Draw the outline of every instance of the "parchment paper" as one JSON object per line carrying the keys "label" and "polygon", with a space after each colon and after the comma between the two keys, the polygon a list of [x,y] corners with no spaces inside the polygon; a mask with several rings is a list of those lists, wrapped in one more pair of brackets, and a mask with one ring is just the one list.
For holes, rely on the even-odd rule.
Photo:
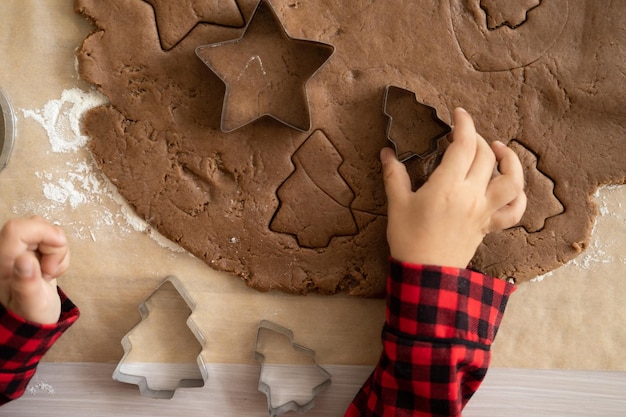
{"label": "parchment paper", "polygon": [[[130,210],[94,166],[74,123],[89,104],[105,100],[78,77],[73,53],[92,26],[73,11],[71,0],[3,0],[0,4],[0,85],[17,111],[17,138],[9,166],[0,173],[0,222],[12,217],[39,214],[64,227],[70,239],[73,265],[59,283],[80,308],[83,315],[46,356],[46,361],[81,362],[118,362],[123,354],[121,339],[140,319],[138,307],[168,275],[177,275],[198,306],[190,316],[207,339],[201,356],[210,363],[252,363],[257,322],[265,318],[294,330],[296,341],[316,351],[321,364],[374,364],[380,352],[380,333],[384,318],[384,301],[352,298],[344,296],[325,297],[315,296],[300,297],[251,291],[238,279],[218,273],[148,229]],[[521,285],[512,298],[494,349],[494,366],[506,367],[626,370],[626,309],[623,302],[626,294],[626,187],[609,187],[597,193],[600,211],[591,247],[576,260],[539,281]],[[135,354],[145,352],[145,362],[169,357],[156,351],[168,345],[143,347],[138,341]]]}

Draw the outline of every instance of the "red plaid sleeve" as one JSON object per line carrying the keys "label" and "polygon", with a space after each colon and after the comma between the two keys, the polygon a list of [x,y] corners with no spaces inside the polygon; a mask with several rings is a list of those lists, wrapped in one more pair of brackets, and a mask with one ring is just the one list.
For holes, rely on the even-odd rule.
{"label": "red plaid sleeve", "polygon": [[76,321],[79,315],[78,309],[59,288],[62,306],[61,316],[57,323],[48,325],[41,325],[26,321],[0,305],[0,405],[20,397],[24,392],[28,383],[35,373],[37,365],[43,356],[60,336]]}
{"label": "red plaid sleeve", "polygon": [[387,315],[383,335],[383,351],[378,364],[353,401],[346,413],[345,417],[386,416],[461,416],[462,409],[484,379],[490,362],[490,348],[498,330],[508,299],[515,287],[507,282],[464,269],[405,264],[392,260],[387,285]]}

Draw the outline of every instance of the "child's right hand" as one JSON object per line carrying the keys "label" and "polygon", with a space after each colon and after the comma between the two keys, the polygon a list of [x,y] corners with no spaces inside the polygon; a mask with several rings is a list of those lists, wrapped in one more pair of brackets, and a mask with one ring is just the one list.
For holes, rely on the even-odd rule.
{"label": "child's right hand", "polygon": [[69,251],[65,234],[60,228],[49,223],[42,218],[35,216],[27,219],[13,219],[8,221],[0,231],[0,304],[22,318],[40,324],[51,324],[58,321],[61,309],[60,297],[57,291],[56,278],[64,273],[69,267]]}
{"label": "child's right hand", "polygon": [[397,260],[411,263],[466,268],[485,234],[513,226],[520,221],[526,207],[522,166],[516,154],[502,143],[497,141],[489,145],[476,131],[471,117],[464,109],[455,109],[453,116],[452,144],[448,147],[441,162],[424,185],[415,192],[411,191],[411,182],[404,164],[398,161],[392,149],[386,148],[381,151],[384,181],[388,202],[388,216],[387,237],[390,248],[390,255]]}

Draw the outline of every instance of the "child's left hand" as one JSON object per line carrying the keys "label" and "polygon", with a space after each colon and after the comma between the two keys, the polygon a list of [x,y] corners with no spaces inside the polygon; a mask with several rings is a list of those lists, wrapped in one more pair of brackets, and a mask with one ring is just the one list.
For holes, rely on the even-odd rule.
{"label": "child's left hand", "polygon": [[17,315],[29,321],[41,324],[49,324],[56,323],[60,316],[61,306],[60,299],[57,289],[56,278],[65,273],[69,266],[69,250],[66,237],[62,229],[49,223],[41,217],[36,216],[26,219],[13,219],[8,221],[0,231],[0,304]]}

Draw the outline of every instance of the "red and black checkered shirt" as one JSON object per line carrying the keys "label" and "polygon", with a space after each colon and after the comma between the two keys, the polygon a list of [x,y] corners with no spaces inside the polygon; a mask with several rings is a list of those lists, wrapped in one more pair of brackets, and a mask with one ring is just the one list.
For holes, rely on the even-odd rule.
{"label": "red and black checkered shirt", "polygon": [[20,397],[24,392],[28,383],[35,373],[37,365],[43,356],[60,336],[76,321],[79,315],[78,309],[67,297],[59,288],[59,294],[61,298],[62,308],[60,319],[57,323],[48,325],[41,325],[26,321],[8,310],[0,304],[0,405]]}
{"label": "red and black checkered shirt", "polygon": [[346,417],[385,416],[461,416],[462,409],[484,379],[490,362],[490,348],[498,329],[509,297],[516,287],[507,282],[464,269],[405,264],[392,260],[387,285],[387,316],[382,335],[383,351],[378,364],[353,401],[346,413]]}

